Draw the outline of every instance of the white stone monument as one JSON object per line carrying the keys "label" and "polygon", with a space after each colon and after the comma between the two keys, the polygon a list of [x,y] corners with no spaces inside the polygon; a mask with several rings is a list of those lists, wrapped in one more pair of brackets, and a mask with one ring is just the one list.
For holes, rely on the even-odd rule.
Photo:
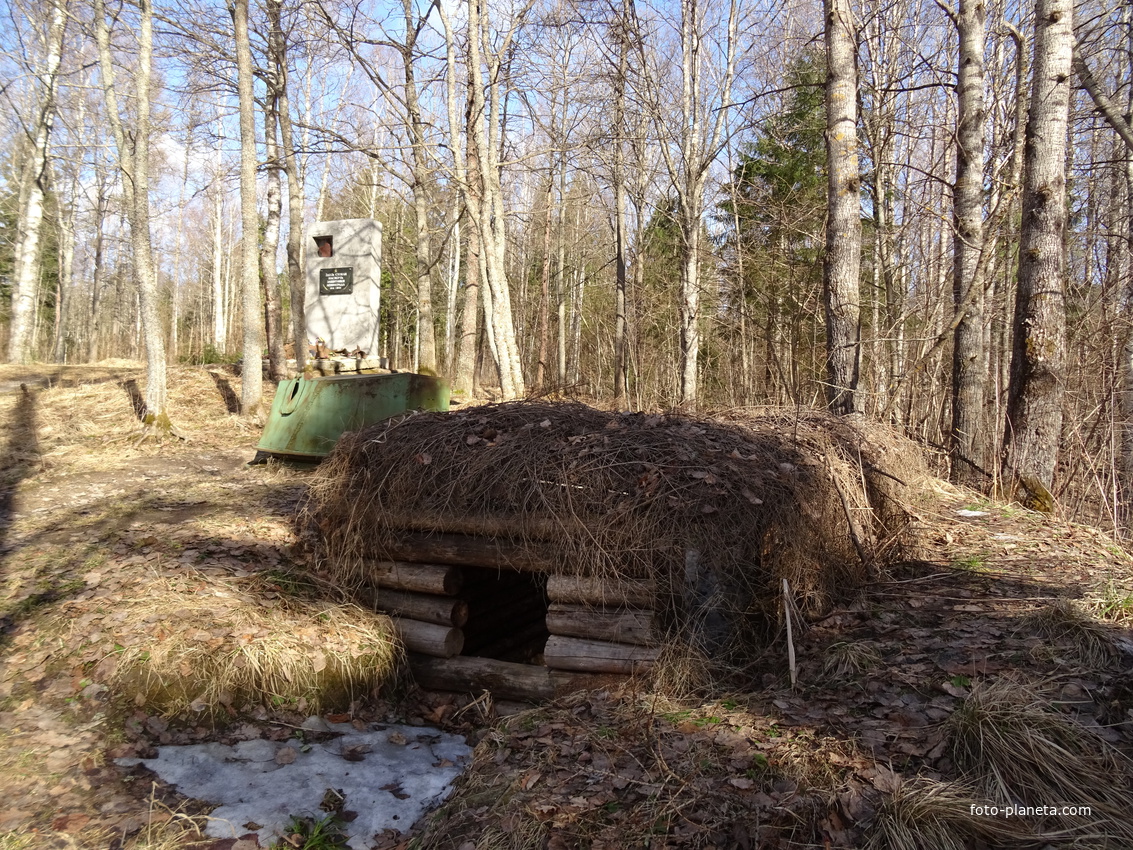
{"label": "white stone monument", "polygon": [[372,219],[349,219],[317,223],[308,228],[305,312],[308,336],[312,341],[318,337],[332,350],[363,350],[365,358],[376,356],[379,334],[382,224]]}

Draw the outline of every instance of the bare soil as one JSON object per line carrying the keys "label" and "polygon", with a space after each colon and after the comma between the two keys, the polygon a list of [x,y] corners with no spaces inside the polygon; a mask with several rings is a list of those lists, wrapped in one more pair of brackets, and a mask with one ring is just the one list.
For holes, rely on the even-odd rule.
{"label": "bare soil", "polygon": [[[940,485],[915,506],[923,559],[903,565],[793,636],[798,656],[796,688],[789,683],[785,635],[726,692],[690,695],[635,683],[520,712],[492,701],[412,692],[353,705],[346,716],[435,723],[470,735],[478,745],[475,761],[452,799],[411,833],[376,837],[377,847],[765,847],[863,847],[888,796],[909,776],[949,782],[961,778],[948,742],[947,719],[981,683],[1009,678],[1047,694],[1050,709],[1133,756],[1133,558],[1101,533]],[[304,555],[291,523],[307,474],[277,466],[250,467],[259,428],[231,412],[240,380],[226,367],[173,369],[171,417],[184,439],[148,440],[134,410],[144,373],[135,363],[0,370],[0,596],[0,850],[27,848],[179,847],[251,850],[255,845],[202,840],[195,827],[206,808],[164,789],[146,773],[115,767],[113,758],[147,752],[157,744],[289,737],[304,716],[298,707],[231,705],[218,723],[150,713],[107,688],[106,645],[141,625],[93,615],[118,599],[137,598],[170,579],[241,583],[255,578],[265,607],[287,588],[263,591],[264,577],[303,568]],[[1073,600],[1107,636],[1099,657],[1087,654],[1080,641],[1042,631],[1037,616],[1058,600]],[[149,627],[209,629],[171,617]]]}

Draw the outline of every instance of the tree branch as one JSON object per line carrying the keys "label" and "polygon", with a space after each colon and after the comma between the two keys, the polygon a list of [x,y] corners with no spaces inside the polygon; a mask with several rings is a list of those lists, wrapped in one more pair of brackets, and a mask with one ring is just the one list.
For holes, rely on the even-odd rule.
{"label": "tree branch", "polygon": [[1133,129],[1130,125],[1128,116],[1123,116],[1113,104],[1097,82],[1081,54],[1079,44],[1075,40],[1073,55],[1073,67],[1084,89],[1088,92],[1100,114],[1122,140],[1132,155],[1133,153]]}

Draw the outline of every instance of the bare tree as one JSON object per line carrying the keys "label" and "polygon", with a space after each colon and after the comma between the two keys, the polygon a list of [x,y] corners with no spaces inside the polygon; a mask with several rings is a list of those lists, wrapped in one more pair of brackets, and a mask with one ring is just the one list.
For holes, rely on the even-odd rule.
{"label": "bare tree", "polygon": [[414,13],[413,0],[402,0],[405,34],[403,42],[396,44],[402,60],[405,105],[411,142],[412,166],[412,190],[415,220],[415,242],[417,289],[417,326],[418,368],[435,374],[437,367],[434,321],[432,301],[432,268],[436,259],[432,256],[428,215],[428,192],[430,172],[426,147],[425,126],[420,105],[416,75],[417,41],[427,20],[428,12],[419,17]]}
{"label": "bare tree", "polygon": [[[468,0],[467,61],[470,98],[468,120],[470,140],[468,162],[464,159],[459,141],[460,130],[457,121],[455,81],[455,34],[441,3],[438,7],[445,33],[448,63],[448,113],[454,157],[454,173],[478,236],[481,278],[486,284],[482,289],[489,344],[496,362],[503,398],[521,397],[525,391],[521,359],[516,339],[511,292],[507,274],[507,234],[500,163],[500,142],[505,101],[503,74],[504,58],[509,54],[516,33],[533,4],[532,0],[513,12],[508,28],[501,34],[494,48],[491,18],[480,0]],[[475,167],[476,175],[470,174],[470,165]]]}
{"label": "bare tree", "polygon": [[[1121,310],[1127,315],[1133,311],[1133,13],[1127,4],[1121,12],[1121,28],[1125,30],[1125,65],[1117,75],[1127,85],[1123,110],[1096,79],[1079,43],[1074,48],[1074,70],[1081,85],[1090,96],[1098,112],[1116,135],[1122,145],[1116,156],[1121,167],[1113,203],[1120,217],[1115,250],[1110,258],[1118,267],[1111,270],[1116,275],[1126,274],[1124,290],[1121,295]],[[1127,536],[1133,531],[1133,334],[1127,325],[1124,331],[1118,370],[1120,382],[1117,393],[1120,433],[1118,437],[1120,455],[1117,460],[1119,496],[1118,525]]]}
{"label": "bare tree", "polygon": [[259,253],[260,276],[262,281],[264,300],[264,324],[268,345],[269,373],[272,379],[278,381],[286,374],[279,282],[276,266],[276,258],[279,242],[282,206],[281,191],[281,179],[282,163],[278,145],[279,95],[276,77],[277,70],[269,59],[266,75],[267,87],[263,110],[265,147],[267,172],[266,205],[262,243]]}
{"label": "bare tree", "polygon": [[1065,258],[1066,200],[1066,161],[1073,46],[1073,4],[1067,0],[1037,0],[1032,89],[1027,123],[1023,186],[1023,213],[1003,465],[1006,487],[1037,508],[1053,510],[1051,489],[1059,454],[1063,413],[1062,406],[1066,350]]}
{"label": "bare tree", "polygon": [[959,56],[957,74],[957,131],[956,176],[953,192],[954,247],[953,284],[954,306],[960,317],[954,333],[952,373],[952,419],[950,433],[953,476],[958,480],[973,484],[981,483],[987,439],[984,417],[987,376],[987,355],[985,345],[984,292],[985,286],[982,273],[984,168],[986,137],[984,94],[985,79],[984,66],[986,9],[983,0],[961,0],[958,13],[953,18],[959,37]]}
{"label": "bare tree", "polygon": [[33,349],[33,322],[39,286],[40,238],[48,179],[49,144],[56,113],[56,91],[60,69],[67,11],[67,0],[53,0],[42,62],[35,75],[40,89],[38,102],[26,130],[27,142],[20,147],[27,153],[20,169],[17,227],[11,297],[11,322],[8,352],[9,361],[25,364],[31,357]]}
{"label": "bare tree", "polygon": [[[710,52],[706,44],[708,17],[699,0],[681,0],[680,19],[681,80],[675,133],[675,154],[666,143],[660,146],[677,201],[676,215],[681,237],[681,264],[679,292],[680,358],[680,404],[696,406],[699,390],[701,265],[703,261],[705,193],[711,167],[720,151],[728,116],[733,106],[731,101],[739,48],[739,0],[729,0],[724,45],[719,52],[723,66],[718,79],[708,80],[708,66]],[[665,101],[658,79],[653,82],[650,105],[656,130],[662,136],[672,131],[673,106]]]}
{"label": "bare tree", "polygon": [[262,400],[262,361],[263,337],[258,260],[258,215],[256,205],[256,147],[254,113],[253,69],[248,24],[248,0],[233,0],[228,7],[233,20],[238,83],[241,148],[240,188],[242,232],[242,261],[243,355],[241,406],[243,415],[254,418],[260,416]]}
{"label": "bare tree", "polygon": [[103,0],[95,0],[95,27],[107,117],[115,140],[130,227],[133,268],[137,288],[141,329],[144,337],[147,371],[144,423],[159,432],[169,432],[172,428],[167,411],[166,354],[157,301],[158,297],[150,228],[150,91],[153,51],[153,10],[150,0],[139,0],[138,50],[134,72],[134,125],[127,134],[119,105],[110,45],[110,31]]}
{"label": "bare tree", "polygon": [[[466,82],[465,108],[462,123],[460,117],[457,74],[458,66],[455,34],[443,4],[438,4],[438,12],[443,27],[446,51],[445,79],[446,83],[445,99],[454,182],[459,191],[465,209],[479,208],[480,192],[478,181],[479,168],[475,162],[476,146],[469,143],[467,161],[464,152],[464,137],[471,138],[471,127],[473,103],[472,89],[477,82],[470,76]],[[465,295],[455,367],[450,366],[450,375],[455,392],[470,394],[475,386],[475,373],[479,336],[478,325],[479,289],[482,284],[478,228],[471,227],[467,236],[465,270]]]}
{"label": "bare tree", "polygon": [[269,61],[278,101],[277,117],[280,128],[283,161],[288,183],[288,207],[289,225],[287,247],[287,259],[290,287],[291,327],[297,365],[300,372],[304,368],[308,344],[305,317],[305,280],[303,268],[303,194],[296,152],[291,111],[286,40],[282,25],[282,0],[265,0],[269,31],[268,40]]}
{"label": "bare tree", "polygon": [[826,89],[828,212],[824,274],[824,293],[827,337],[827,404],[833,412],[844,414],[856,412],[860,406],[857,395],[861,355],[861,340],[859,288],[861,258],[860,177],[858,160],[856,43],[851,0],[826,0],[826,22],[825,26],[828,76]]}
{"label": "bare tree", "polygon": [[610,37],[615,42],[617,53],[617,65],[614,75],[614,120],[613,171],[612,178],[615,195],[614,213],[615,219],[615,311],[613,385],[614,404],[621,407],[626,404],[628,389],[628,344],[626,324],[627,260],[628,247],[626,229],[627,201],[624,146],[628,130],[626,123],[626,100],[634,16],[632,0],[622,0],[622,6],[610,26]]}

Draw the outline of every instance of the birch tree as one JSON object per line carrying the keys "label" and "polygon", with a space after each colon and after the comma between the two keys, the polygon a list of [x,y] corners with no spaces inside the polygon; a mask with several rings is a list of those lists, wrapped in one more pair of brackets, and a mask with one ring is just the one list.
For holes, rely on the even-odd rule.
{"label": "birch tree", "polygon": [[52,0],[48,28],[44,42],[44,56],[35,74],[39,98],[25,130],[27,154],[20,171],[15,252],[12,277],[11,316],[8,357],[11,362],[27,363],[33,352],[33,319],[39,289],[40,239],[47,190],[49,145],[56,114],[56,98],[67,12],[67,0]]}
{"label": "birch tree", "polygon": [[[516,33],[534,2],[530,0],[514,12],[506,30],[494,33],[488,8],[478,0],[467,0],[467,63],[470,97],[470,152],[466,163],[458,144],[454,143],[454,173],[466,201],[466,207],[478,235],[480,266],[489,343],[498,371],[502,396],[506,399],[521,397],[526,391],[516,336],[511,291],[507,273],[507,233],[501,176],[500,142],[505,95],[502,70]],[[448,112],[451,140],[460,135],[456,115],[455,76],[451,71],[448,75]],[[437,4],[445,32],[449,68],[455,64],[455,34],[442,4]],[[475,176],[469,175],[469,162],[477,168]],[[476,181],[478,192],[472,193],[470,183]]]}
{"label": "birch tree", "polygon": [[1007,490],[1037,508],[1053,510],[1051,490],[1058,460],[1062,425],[1066,348],[1065,259],[1064,242],[1066,223],[1066,162],[1073,45],[1073,4],[1068,0],[1038,0],[1036,7],[1033,78],[1025,141],[1020,257],[1016,289],[1011,366],[1002,472]]}
{"label": "birch tree", "polygon": [[857,394],[861,355],[860,299],[859,288],[861,257],[860,178],[858,158],[856,43],[851,0],[825,0],[825,31],[828,74],[826,88],[827,129],[826,133],[828,209],[824,274],[824,297],[826,324],[827,376],[826,396],[828,405],[833,412],[844,414],[857,412],[860,404]]}
{"label": "birch tree", "polygon": [[233,20],[237,71],[241,149],[240,187],[242,234],[242,253],[243,361],[242,377],[241,408],[243,415],[255,418],[261,414],[262,386],[263,319],[260,314],[261,307],[258,259],[258,236],[259,222],[256,204],[256,147],[254,110],[253,69],[248,24],[248,0],[233,0],[228,7]]}
{"label": "birch tree", "polygon": [[[720,150],[729,114],[738,53],[739,7],[737,0],[729,0],[724,44],[716,51],[722,63],[718,79],[709,79],[708,64],[712,55],[712,45],[708,43],[709,19],[699,0],[681,0],[679,40],[681,55],[679,106],[675,111],[664,101],[663,88],[655,83],[651,96],[651,107],[657,132],[665,139],[675,122],[675,152],[664,142],[660,147],[677,201],[676,210],[681,239],[681,265],[679,289],[680,375],[679,401],[682,405],[696,407],[699,390],[700,316],[701,272],[706,188],[711,168]],[[662,72],[656,70],[657,83]]]}
{"label": "birch tree", "polygon": [[277,382],[286,376],[281,297],[276,262],[281,226],[282,203],[281,190],[283,165],[279,147],[279,115],[280,101],[276,65],[269,54],[264,75],[267,87],[263,107],[263,116],[267,179],[266,192],[266,208],[259,257],[260,274],[263,288],[265,331],[268,349],[269,375]]}
{"label": "birch tree", "polygon": [[124,110],[120,107],[110,42],[111,35],[103,0],[94,0],[95,28],[107,118],[115,141],[129,223],[131,250],[146,360],[146,380],[144,424],[158,432],[169,432],[172,428],[167,411],[167,389],[166,356],[158,306],[158,296],[150,227],[150,193],[151,79],[153,52],[153,8],[150,0],[138,0],[139,21],[137,54],[134,67],[134,123],[128,133],[123,120]]}
{"label": "birch tree", "polygon": [[984,66],[986,9],[983,0],[960,0],[958,13],[952,17],[958,33],[956,179],[953,190],[953,298],[959,321],[954,332],[952,374],[952,416],[950,432],[953,477],[971,484],[981,483],[979,470],[983,468],[988,435],[984,424],[984,404],[988,370],[985,344],[984,287],[981,258],[983,247],[983,196],[986,137],[984,94],[985,79]]}
{"label": "birch tree", "polygon": [[628,131],[626,119],[626,103],[633,22],[633,0],[622,0],[622,4],[610,26],[610,37],[616,49],[617,65],[614,74],[614,115],[613,186],[615,194],[614,214],[615,218],[615,313],[613,379],[613,394],[615,406],[625,406],[628,390],[628,343],[626,321],[627,261],[628,248],[626,228],[627,200],[624,145]]}
{"label": "birch tree", "polygon": [[303,267],[303,194],[296,152],[292,118],[286,40],[282,22],[282,0],[267,0],[265,4],[269,28],[268,41],[269,62],[278,104],[276,117],[279,123],[284,169],[287,175],[289,228],[286,252],[290,287],[291,329],[298,369],[301,373],[305,365],[308,344],[305,317],[305,279]]}

